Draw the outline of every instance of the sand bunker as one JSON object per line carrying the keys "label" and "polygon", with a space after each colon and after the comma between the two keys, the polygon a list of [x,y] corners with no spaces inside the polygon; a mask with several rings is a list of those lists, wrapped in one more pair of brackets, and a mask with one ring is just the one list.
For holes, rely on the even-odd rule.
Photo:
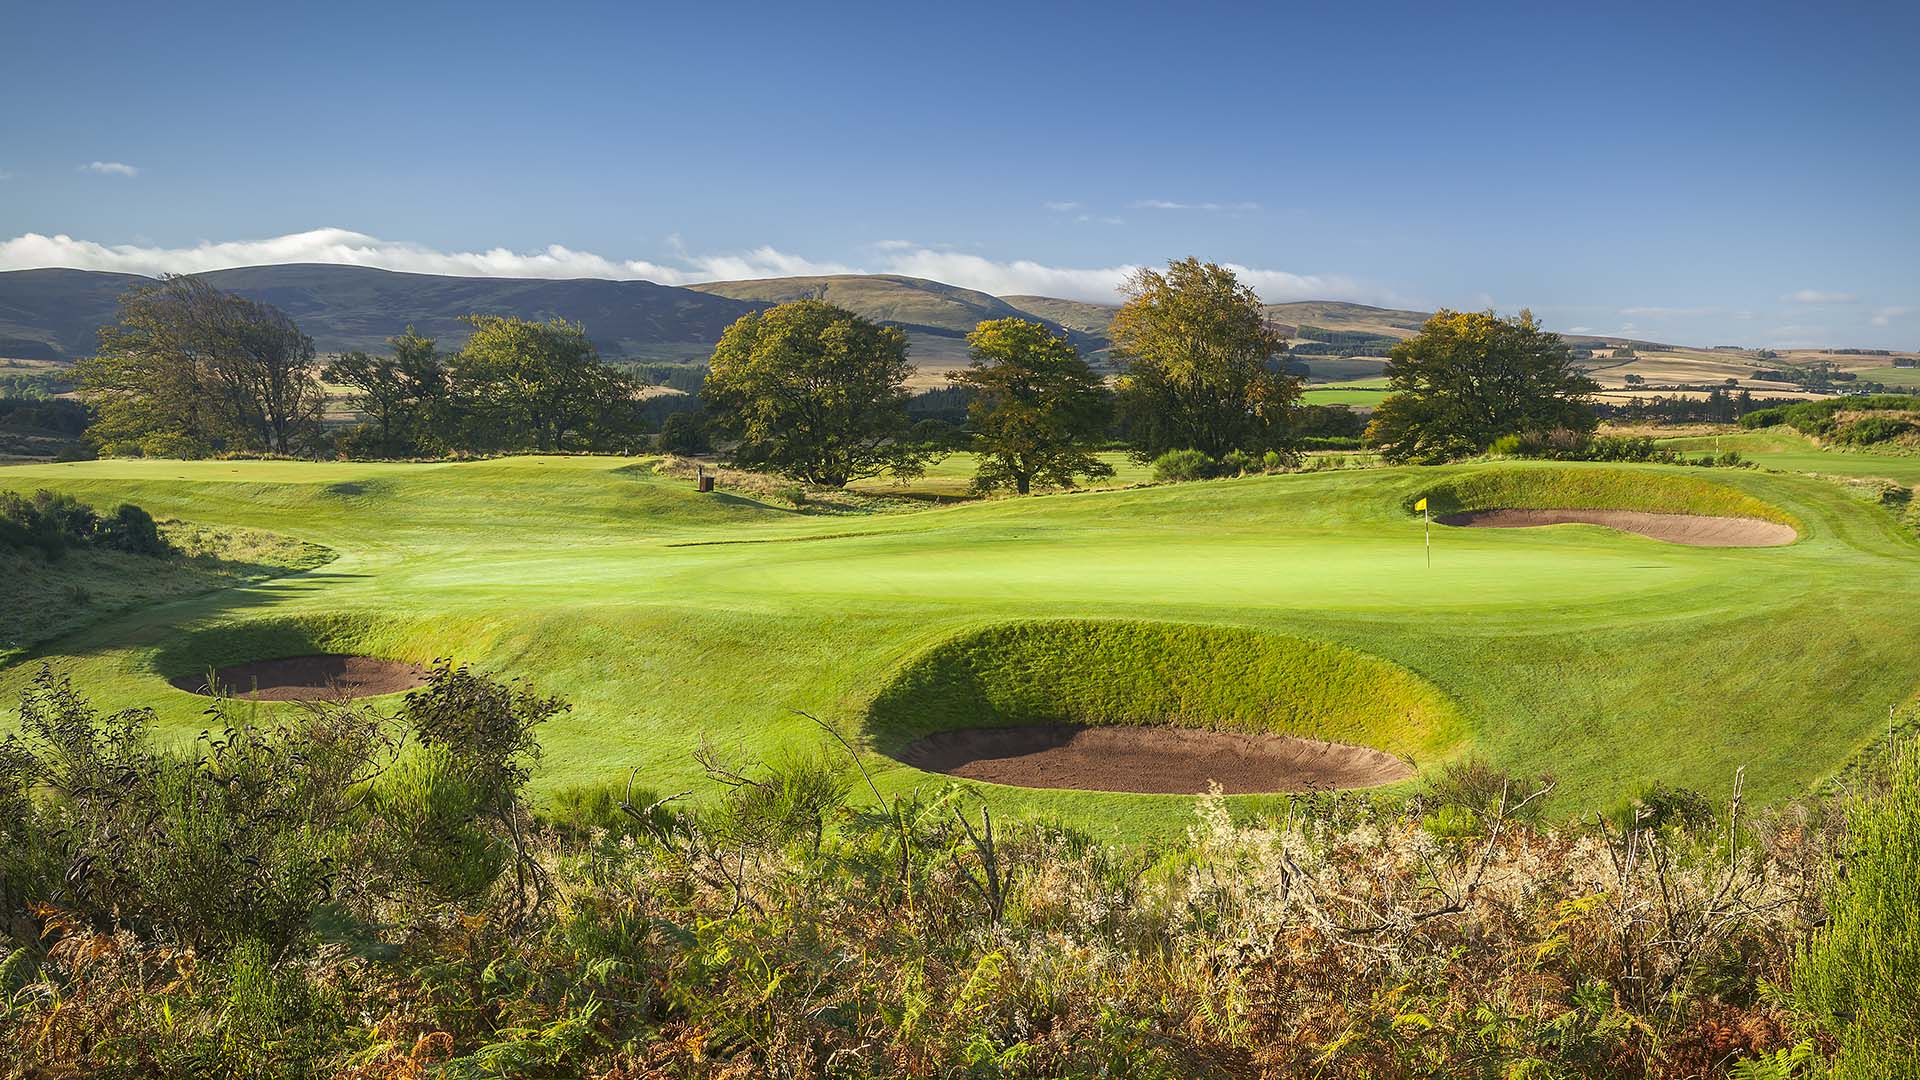
{"label": "sand bunker", "polygon": [[1682,545],[1709,547],[1753,547],[1780,546],[1796,541],[1798,533],[1788,525],[1751,518],[1655,513],[1624,510],[1584,509],[1491,509],[1444,515],[1434,519],[1444,525],[1477,528],[1516,528],[1563,524],[1590,524],[1608,527]]}
{"label": "sand bunker", "polygon": [[1169,727],[1044,725],[965,729],[934,733],[911,744],[897,759],[915,767],[982,781],[1026,787],[1165,794],[1200,794],[1215,780],[1230,794],[1303,791],[1373,786],[1405,779],[1414,773],[1405,762],[1379,750],[1277,735],[1251,735]]}
{"label": "sand bunker", "polygon": [[[425,672],[417,664],[354,655],[322,654],[253,662],[217,669],[213,679],[229,696],[250,700],[273,701],[320,701],[364,697],[400,692],[425,685]],[[209,696],[213,692],[205,674],[171,680],[176,688]]]}

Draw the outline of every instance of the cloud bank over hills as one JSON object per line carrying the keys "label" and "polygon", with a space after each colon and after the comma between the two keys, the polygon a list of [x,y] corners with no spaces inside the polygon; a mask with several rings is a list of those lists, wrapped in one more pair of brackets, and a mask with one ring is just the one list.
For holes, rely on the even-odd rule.
{"label": "cloud bank over hills", "polygon": [[[390,240],[351,230],[328,227],[250,241],[205,241],[186,247],[104,244],[61,234],[28,233],[0,242],[0,270],[64,267],[155,276],[277,264],[334,264],[438,275],[515,278],[641,280],[673,285],[780,277],[881,273],[927,278],[996,295],[1037,294],[1102,303],[1116,301],[1118,285],[1139,267],[1129,264],[1089,268],[1057,266],[1026,259],[1002,260],[904,241],[878,243],[873,266],[810,258],[764,245],[742,252],[676,255],[669,260],[617,259],[556,244],[532,252],[495,248],[479,251],[443,251],[413,242]],[[1390,303],[1400,299],[1387,291],[1347,277],[1233,265],[1232,269],[1269,303],[1318,298]]]}

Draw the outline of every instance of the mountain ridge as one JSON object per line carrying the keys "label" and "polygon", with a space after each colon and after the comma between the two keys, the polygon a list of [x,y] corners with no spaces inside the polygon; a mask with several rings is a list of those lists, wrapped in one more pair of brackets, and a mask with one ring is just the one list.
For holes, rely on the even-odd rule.
{"label": "mountain ridge", "polygon": [[[713,282],[678,287],[640,280],[465,277],[414,273],[348,265],[305,263],[221,269],[197,275],[218,287],[281,307],[314,338],[319,351],[378,350],[408,325],[454,349],[470,332],[461,318],[475,312],[580,322],[608,358],[662,361],[703,361],[728,324],[746,313],[802,297],[821,297],[865,316],[907,329],[916,363],[925,371],[949,370],[967,363],[963,336],[984,318],[1034,318],[1065,334],[1096,364],[1106,359],[1108,325],[1118,305],[1025,294],[1001,296],[925,279],[894,275],[828,275]],[[0,272],[0,357],[68,362],[91,354],[98,328],[112,323],[119,296],[155,279],[107,271],[52,268]],[[1265,305],[1280,330],[1298,340],[1306,327],[1371,337],[1380,348],[1417,331],[1428,313],[1319,299]],[[1651,345],[1645,342],[1566,335],[1572,343]]]}

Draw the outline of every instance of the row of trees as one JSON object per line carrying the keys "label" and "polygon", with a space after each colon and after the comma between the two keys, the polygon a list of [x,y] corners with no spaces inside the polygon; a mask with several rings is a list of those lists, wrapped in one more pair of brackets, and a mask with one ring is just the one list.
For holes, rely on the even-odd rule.
{"label": "row of trees", "polygon": [[[1300,385],[1277,362],[1284,348],[1254,293],[1225,268],[1187,258],[1162,271],[1140,270],[1124,286],[1128,300],[1112,322],[1113,355],[1125,370],[1111,390],[1068,339],[1041,323],[1017,318],[983,321],[967,337],[973,364],[949,376],[953,386],[967,393],[971,446],[980,456],[976,490],[1020,492],[1110,475],[1113,469],[1095,456],[1115,421],[1134,452],[1147,459],[1175,449],[1195,449],[1217,459],[1238,451],[1256,456],[1286,446]],[[944,448],[909,437],[906,335],[819,300],[803,300],[745,316],[729,328],[716,348],[703,394],[709,429],[735,444],[735,463],[833,487],[876,475],[915,476]]]}
{"label": "row of trees", "polygon": [[218,289],[193,277],[175,276],[123,298],[117,324],[102,331],[99,353],[79,366],[80,387],[96,413],[88,434],[104,452],[193,457],[222,452],[300,454],[320,448],[327,392],[323,379],[353,391],[352,405],[368,419],[345,448],[372,456],[434,455],[456,450],[616,449],[632,436],[640,386],[621,371],[602,362],[580,324],[472,315],[473,334],[461,351],[447,356],[411,329],[391,340],[391,354],[346,353],[321,368],[312,342],[283,311]]}
{"label": "row of trees", "polygon": [[[327,381],[348,389],[364,422],[343,444],[348,453],[391,458],[462,451],[634,449],[645,443],[640,379],[602,361],[580,324],[475,315],[468,343],[450,355],[409,327],[383,356],[351,351],[319,368],[312,341],[280,310],[177,276],[129,295],[95,358],[80,367],[82,386],[98,413],[89,434],[104,450],[178,457],[223,452],[305,453],[320,448]],[[1129,277],[1109,334],[1120,374],[1109,386],[1067,339],[1041,323],[1015,318],[983,322],[967,337],[973,364],[948,378],[967,401],[967,445],[980,455],[977,490],[1025,492],[1112,474],[1095,453],[1117,435],[1141,460],[1192,450],[1213,461],[1281,454],[1325,419],[1300,407],[1300,384],[1280,362],[1286,347],[1254,292],[1224,267],[1190,258]],[[717,438],[737,465],[831,487],[878,475],[912,478],[955,443],[916,431],[910,414],[906,333],[819,300],[802,300],[746,315],[724,331],[700,391],[702,414],[673,421],[660,442],[670,448],[702,449]],[[1528,432],[1593,430],[1592,382],[1579,370],[1568,347],[1524,312],[1516,319],[1442,310],[1417,336],[1394,347],[1387,373],[1394,391],[1375,413],[1366,438],[1394,461],[1434,462],[1479,453],[1503,436]]]}

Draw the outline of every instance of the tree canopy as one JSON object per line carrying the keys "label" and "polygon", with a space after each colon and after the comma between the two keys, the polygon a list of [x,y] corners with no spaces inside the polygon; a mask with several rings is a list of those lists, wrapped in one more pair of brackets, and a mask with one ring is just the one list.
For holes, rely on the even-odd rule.
{"label": "tree canopy", "polygon": [[1432,317],[1418,335],[1393,347],[1386,370],[1392,392],[1375,411],[1365,436],[1389,461],[1434,463],[1482,452],[1503,435],[1560,430],[1591,432],[1598,422],[1589,396],[1599,387],[1575,365],[1569,348],[1558,335],[1543,330],[1528,310],[1513,318],[1499,318],[1491,312],[1463,313],[1443,309]]}
{"label": "tree canopy", "polygon": [[192,277],[173,276],[122,297],[115,325],[101,329],[98,354],[78,367],[82,391],[96,407],[98,418],[88,434],[103,447],[189,458],[216,451],[262,451],[286,454],[303,448],[318,434],[325,393],[314,373],[314,344],[287,315],[272,306],[225,292]]}
{"label": "tree canopy", "polygon": [[1078,477],[1108,477],[1114,470],[1092,453],[1105,432],[1111,413],[1110,397],[1101,379],[1080,356],[1075,346],[1040,323],[1016,317],[980,322],[967,338],[973,362],[967,369],[948,375],[953,383],[976,392],[967,409],[980,462],[973,484],[980,493],[1010,488],[1023,496],[1035,485],[1070,487]]}
{"label": "tree canopy", "polygon": [[1284,444],[1288,416],[1299,395],[1298,381],[1274,368],[1285,342],[1274,330],[1256,294],[1225,267],[1190,258],[1170,263],[1164,273],[1141,268],[1122,287],[1128,299],[1111,323],[1112,354],[1126,369],[1118,384],[1123,421],[1143,461],[1173,449],[1197,449],[1217,459],[1234,450],[1257,452]]}
{"label": "tree canopy", "polygon": [[410,324],[402,335],[388,339],[393,352],[388,356],[373,356],[363,352],[346,352],[327,365],[323,374],[328,381],[357,391],[350,403],[368,418],[359,443],[382,455],[409,455],[427,452],[443,445],[439,428],[445,421],[449,375],[432,339],[419,335]]}
{"label": "tree canopy", "polygon": [[620,371],[601,362],[582,325],[560,319],[538,322],[512,317],[474,315],[467,318],[476,330],[450,366],[452,402],[467,445],[549,450],[606,448],[635,427],[638,385]]}
{"label": "tree canopy", "polygon": [[715,430],[738,441],[731,458],[742,467],[763,469],[806,482],[838,487],[855,480],[889,473],[904,478],[920,475],[933,452],[907,443],[906,381],[911,374],[904,331],[878,324],[822,300],[807,299],[744,315],[727,329],[713,352],[703,393]]}

